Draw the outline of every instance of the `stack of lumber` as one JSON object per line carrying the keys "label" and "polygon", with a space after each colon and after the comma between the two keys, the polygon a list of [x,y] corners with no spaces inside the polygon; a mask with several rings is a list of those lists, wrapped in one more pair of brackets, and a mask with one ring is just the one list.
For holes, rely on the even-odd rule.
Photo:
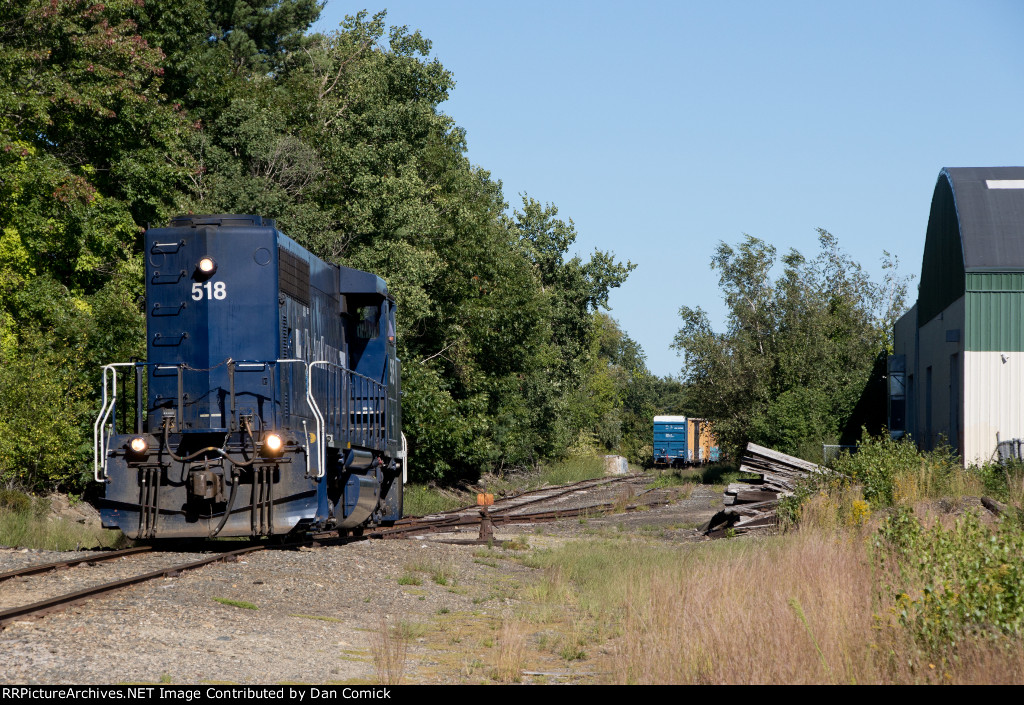
{"label": "stack of lumber", "polygon": [[742,481],[730,484],[724,492],[725,509],[714,516],[705,528],[708,535],[723,535],[729,528],[735,533],[742,533],[757,528],[775,526],[777,522],[776,510],[780,499],[793,494],[798,482],[812,475],[825,473],[829,471],[817,465],[749,442],[740,466],[740,471],[760,475],[759,479]]}

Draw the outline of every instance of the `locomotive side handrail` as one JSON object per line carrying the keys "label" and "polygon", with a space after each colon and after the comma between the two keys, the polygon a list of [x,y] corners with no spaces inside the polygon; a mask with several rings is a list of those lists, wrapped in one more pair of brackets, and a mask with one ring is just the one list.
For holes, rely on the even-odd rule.
{"label": "locomotive side handrail", "polygon": [[317,430],[315,442],[317,446],[317,452],[318,472],[316,476],[318,479],[324,476],[326,469],[326,448],[324,444],[325,422],[323,415],[315,401],[312,391],[312,370],[315,365],[331,365],[330,361],[322,360],[308,362],[308,373],[306,376],[306,391],[307,401],[314,416],[317,426]]}
{"label": "locomotive side handrail", "polygon": [[[333,362],[322,360],[310,363],[310,386],[312,395],[312,366],[323,366],[328,376],[323,384],[329,405],[327,417],[319,416],[324,425],[324,431],[331,436],[337,434],[353,444],[376,450],[384,450],[386,443],[386,384]],[[356,400],[361,400],[366,404],[360,409],[355,409]]]}

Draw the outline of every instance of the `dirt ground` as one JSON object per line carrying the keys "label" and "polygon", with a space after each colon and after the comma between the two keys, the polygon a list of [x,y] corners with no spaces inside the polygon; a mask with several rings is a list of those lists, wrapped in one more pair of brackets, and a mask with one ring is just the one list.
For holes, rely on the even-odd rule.
{"label": "dirt ground", "polygon": [[[677,487],[653,491],[643,498],[672,502],[641,511],[540,524],[499,527],[494,546],[452,544],[445,541],[472,539],[475,533],[425,535],[408,540],[368,541],[307,549],[262,551],[235,563],[218,563],[171,578],[157,579],[43,618],[20,621],[0,632],[0,684],[215,683],[270,684],[286,682],[316,684],[381,682],[426,683],[475,683],[513,680],[526,683],[604,683],[611,644],[566,652],[568,622],[554,618],[535,624],[522,617],[531,609],[532,591],[545,575],[529,558],[540,551],[574,541],[626,536],[669,545],[702,540],[696,529],[721,506],[721,494],[699,485],[685,498]],[[0,609],[140,572],[195,559],[196,555],[159,553],[0,582]],[[49,562],[69,555],[0,548],[0,572],[23,565]],[[509,673],[510,648],[517,650]]]}

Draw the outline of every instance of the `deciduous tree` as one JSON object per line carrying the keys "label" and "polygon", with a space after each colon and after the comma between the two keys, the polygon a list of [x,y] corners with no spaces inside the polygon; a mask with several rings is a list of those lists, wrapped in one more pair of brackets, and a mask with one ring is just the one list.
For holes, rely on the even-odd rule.
{"label": "deciduous tree", "polygon": [[684,358],[683,376],[693,413],[710,419],[721,442],[735,451],[751,441],[790,453],[818,457],[821,443],[835,442],[867,383],[877,357],[890,343],[891,325],[902,306],[907,283],[896,275],[892,260],[887,263],[884,283],[876,283],[841,250],[834,235],[819,229],[819,254],[811,261],[793,249],[781,258],[782,274],[774,279],[772,270],[777,264],[775,247],[748,235],[735,249],[724,242],[719,245],[711,264],[717,271],[728,314],[726,330],[716,334],[705,311],[684,306],[680,310],[683,325],[672,344]]}

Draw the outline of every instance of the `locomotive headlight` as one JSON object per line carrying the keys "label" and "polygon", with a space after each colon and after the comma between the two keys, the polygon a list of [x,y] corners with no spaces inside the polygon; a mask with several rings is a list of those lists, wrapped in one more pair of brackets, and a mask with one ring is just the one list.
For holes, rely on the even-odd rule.
{"label": "locomotive headlight", "polygon": [[283,440],[279,435],[272,433],[265,436],[263,447],[265,454],[275,456],[279,454],[283,446]]}
{"label": "locomotive headlight", "polygon": [[140,435],[131,439],[128,446],[129,455],[137,458],[146,456],[148,450],[148,440]]}
{"label": "locomotive headlight", "polygon": [[198,273],[206,277],[212,276],[217,271],[217,263],[210,257],[204,257],[199,262],[197,266]]}

